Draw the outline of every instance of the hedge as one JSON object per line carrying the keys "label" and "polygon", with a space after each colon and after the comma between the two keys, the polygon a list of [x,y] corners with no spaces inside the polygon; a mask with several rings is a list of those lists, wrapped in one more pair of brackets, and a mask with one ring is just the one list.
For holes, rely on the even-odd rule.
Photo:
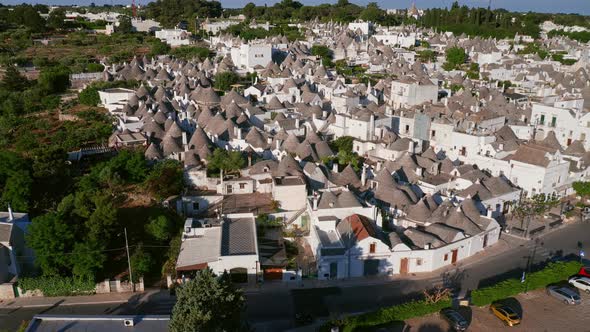
{"label": "hedge", "polygon": [[93,294],[95,291],[95,282],[89,279],[66,277],[38,277],[36,278],[22,278],[18,280],[18,285],[24,292],[29,291],[40,290],[46,297],[59,296],[82,295]]}
{"label": "hedge", "polygon": [[528,281],[528,290],[533,290],[543,288],[550,284],[561,281],[577,273],[582,265],[579,262],[573,261],[567,262],[553,262],[543,269],[539,271],[531,273],[527,276],[527,280],[524,284],[520,279],[509,279],[488,287],[483,288],[472,291],[471,296],[471,303],[477,306],[483,306],[504,298],[516,295],[525,291],[526,283]]}
{"label": "hedge", "polygon": [[368,327],[373,327],[421,316],[437,312],[444,308],[451,306],[451,298],[446,298],[434,303],[428,303],[424,300],[416,300],[404,303],[399,305],[383,308],[376,311],[354,316],[347,317],[343,319],[332,321],[326,325],[324,329],[334,326],[342,326],[344,332],[351,331]]}

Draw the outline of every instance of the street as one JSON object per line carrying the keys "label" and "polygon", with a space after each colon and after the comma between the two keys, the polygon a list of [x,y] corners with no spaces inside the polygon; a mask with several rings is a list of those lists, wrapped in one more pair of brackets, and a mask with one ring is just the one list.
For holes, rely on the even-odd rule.
{"label": "street", "polygon": [[[354,283],[343,282],[334,287],[314,288],[305,288],[267,287],[262,286],[261,290],[250,290],[246,291],[247,303],[247,314],[252,326],[258,331],[275,331],[284,330],[294,327],[293,319],[296,312],[306,312],[315,317],[337,317],[341,315],[369,311],[385,306],[395,305],[417,295],[423,289],[445,282],[460,285],[461,293],[510,277],[520,277],[535,246],[534,241],[526,241],[503,235],[503,241],[511,246],[509,250],[500,253],[492,257],[487,257],[485,253],[481,256],[467,262],[461,262],[452,270],[442,275],[439,273],[430,278],[415,280],[408,278],[385,282],[368,279]],[[51,314],[170,314],[174,303],[167,290],[150,290],[143,294],[132,297],[128,303],[118,304],[100,304],[35,308],[0,309],[0,327],[9,331],[15,330],[21,321],[30,319],[33,315],[42,313]],[[578,253],[577,241],[586,246],[590,246],[590,234],[587,223],[574,223],[548,234],[539,242],[535,252],[534,265],[544,262],[555,256],[565,256]]]}

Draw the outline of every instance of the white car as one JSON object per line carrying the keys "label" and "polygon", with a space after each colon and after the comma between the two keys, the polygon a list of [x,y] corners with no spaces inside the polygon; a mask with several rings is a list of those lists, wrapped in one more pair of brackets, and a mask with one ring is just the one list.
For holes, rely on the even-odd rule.
{"label": "white car", "polygon": [[575,287],[590,294],[590,278],[582,276],[576,276],[569,279],[569,283]]}

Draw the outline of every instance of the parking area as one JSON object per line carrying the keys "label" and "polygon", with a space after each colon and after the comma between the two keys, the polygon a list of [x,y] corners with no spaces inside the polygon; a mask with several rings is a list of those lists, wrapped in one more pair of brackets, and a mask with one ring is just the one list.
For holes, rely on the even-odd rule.
{"label": "parking area", "polygon": [[[547,295],[543,289],[516,296],[515,301],[519,302],[522,309],[522,323],[514,327],[509,327],[489,312],[489,307],[471,307],[471,322],[468,331],[496,331],[500,330],[515,331],[537,331],[541,332],[564,331],[590,331],[590,295],[582,293],[582,305],[566,305],[554,298]],[[427,316],[408,320],[409,331],[416,332],[443,332],[450,331],[449,325],[444,321],[440,319],[438,313]]]}

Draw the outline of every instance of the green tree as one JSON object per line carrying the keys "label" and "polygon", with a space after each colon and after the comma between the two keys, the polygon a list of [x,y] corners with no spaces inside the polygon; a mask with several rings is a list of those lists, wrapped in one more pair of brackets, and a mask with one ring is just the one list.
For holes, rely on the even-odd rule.
{"label": "green tree", "polygon": [[150,218],[149,222],[146,226],[146,230],[148,234],[149,234],[157,240],[162,241],[168,240],[171,236],[172,232],[172,224],[168,218],[163,215],[161,215],[154,218]]}
{"label": "green tree", "polygon": [[580,181],[575,181],[572,186],[574,190],[575,190],[577,195],[584,197],[586,197],[590,196],[590,182]]}
{"label": "green tree", "polygon": [[180,194],[183,188],[183,172],[181,166],[177,161],[171,160],[167,160],[156,164],[156,165],[144,183],[148,191],[153,195],[159,199],[163,199],[173,195],[177,195]]}
{"label": "green tree", "polygon": [[53,29],[61,29],[65,27],[65,21],[66,17],[64,8],[58,8],[53,10],[49,13],[49,15],[47,21],[47,26]]}
{"label": "green tree", "polygon": [[225,72],[217,73],[214,78],[214,87],[219,90],[224,91],[229,91],[233,85],[238,83],[240,78],[236,73],[227,71],[229,72]]}
{"label": "green tree", "polygon": [[29,207],[29,199],[33,182],[27,170],[16,170],[10,173],[12,174],[7,179],[3,187],[0,203],[5,203],[3,205],[10,203],[12,208],[17,211],[28,211]]}
{"label": "green tree", "polygon": [[85,279],[95,280],[96,273],[103,268],[104,263],[106,260],[106,256],[104,253],[104,245],[95,240],[89,240],[87,241],[79,242],[75,244],[71,257],[72,267],[72,272],[73,276]]}
{"label": "green tree", "polygon": [[73,227],[64,222],[59,214],[53,212],[34,218],[30,226],[26,235],[26,244],[35,251],[35,262],[41,269],[44,275],[63,275],[69,273],[71,260],[68,254],[73,247],[75,240],[75,232]]}
{"label": "green tree", "polygon": [[232,283],[227,272],[217,278],[208,268],[197,273],[194,279],[180,286],[177,291],[177,301],[173,309],[169,327],[171,332],[200,331],[240,331],[244,329],[243,321],[241,316],[244,308],[245,300],[242,291],[235,288]]}
{"label": "green tree", "polygon": [[0,85],[1,88],[10,91],[22,91],[26,89],[29,85],[28,81],[18,70],[15,66],[7,66]]}
{"label": "green tree", "polygon": [[326,67],[333,67],[334,65],[332,61],[333,57],[333,53],[331,49],[324,45],[313,45],[311,49],[311,54],[320,57],[322,60],[322,64]]}
{"label": "green tree", "polygon": [[218,174],[222,170],[225,172],[234,172],[240,170],[244,166],[245,162],[243,155],[238,151],[228,151],[224,149],[219,148],[213,151],[213,155],[209,159],[207,166],[208,171],[212,174]]}
{"label": "green tree", "polygon": [[556,198],[551,196],[547,196],[543,194],[538,194],[531,197],[521,199],[519,203],[515,207],[513,211],[514,216],[520,219],[521,223],[521,228],[525,228],[525,223],[526,221],[525,236],[529,235],[528,234],[528,227],[531,220],[535,217],[543,216],[547,212],[559,204],[559,200]]}
{"label": "green tree", "polygon": [[446,61],[443,66],[444,69],[448,71],[456,69],[459,69],[462,64],[464,64],[467,59],[467,56],[464,49],[459,47],[451,47],[446,50]]}
{"label": "green tree", "polygon": [[134,29],[132,25],[131,18],[128,16],[124,15],[119,17],[119,24],[116,28],[116,32],[118,32],[124,34],[128,34],[134,32]]}
{"label": "green tree", "polygon": [[379,8],[378,4],[375,2],[369,2],[366,7],[361,13],[360,15],[360,19],[361,19],[368,22],[376,22],[381,21],[382,17],[386,14],[383,10]]}
{"label": "green tree", "polygon": [[38,84],[40,88],[48,94],[52,94],[65,92],[70,85],[70,81],[69,76],[70,72],[68,68],[63,66],[56,66],[54,67],[49,67],[42,69],[38,80]]}
{"label": "green tree", "polygon": [[133,278],[133,282],[138,282],[140,277],[142,277],[149,273],[151,270],[154,262],[150,254],[144,251],[143,246],[139,245],[134,252],[130,259],[131,263]]}

